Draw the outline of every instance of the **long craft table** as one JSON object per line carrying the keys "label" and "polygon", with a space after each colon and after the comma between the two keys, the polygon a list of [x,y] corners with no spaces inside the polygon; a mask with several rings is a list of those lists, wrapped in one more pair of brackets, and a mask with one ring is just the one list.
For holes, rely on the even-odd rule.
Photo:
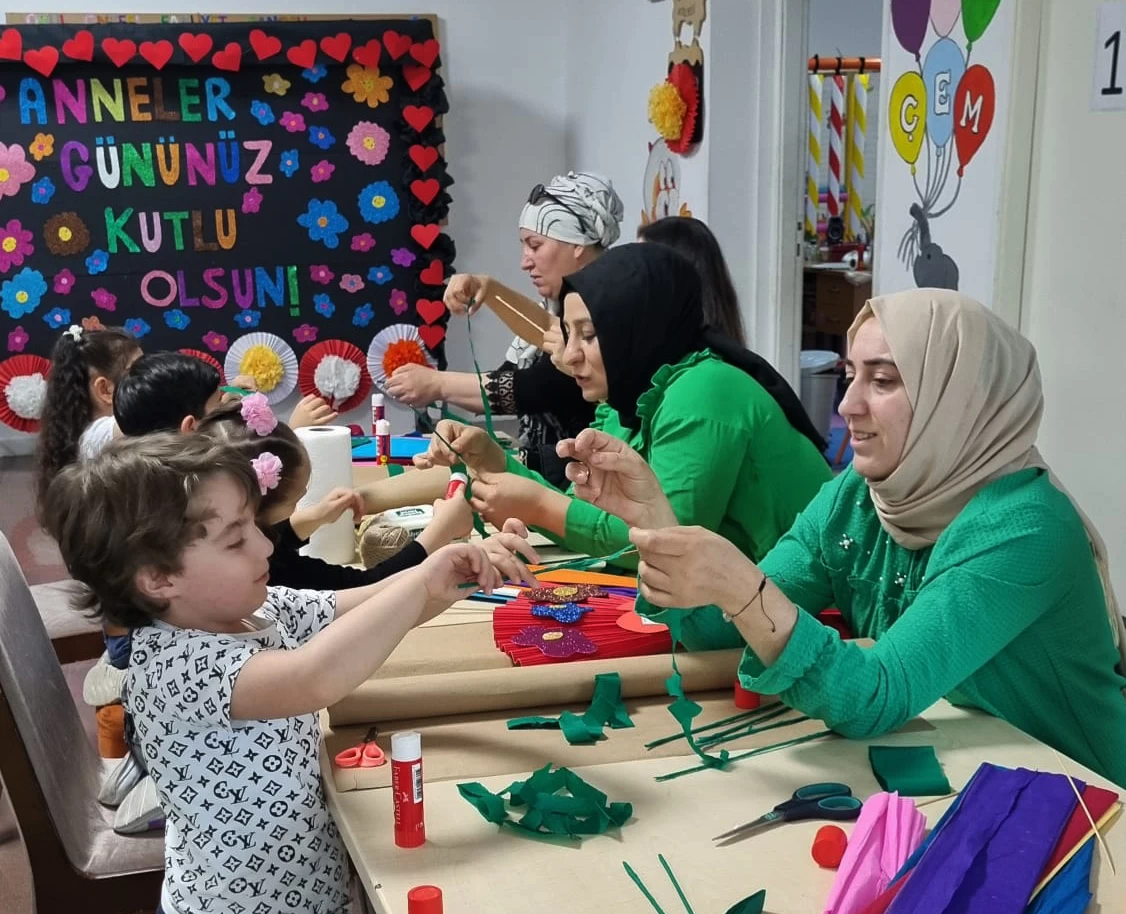
{"label": "long craft table", "polygon": [[[422,729],[425,773],[428,741],[433,750],[452,734],[466,746],[451,767],[449,749],[435,754],[425,785],[426,845],[409,851],[394,846],[392,794],[387,787],[342,791],[334,781],[331,754],[363,735],[364,726],[327,728],[322,763],[327,800],[376,914],[405,914],[407,890],[422,883],[441,886],[447,912],[528,912],[624,914],[651,910],[621,865],[628,860],[668,913],[684,910],[656,858],[664,854],[697,914],[719,913],[761,888],[767,891],[766,911],[776,914],[820,914],[835,874],[817,867],[809,853],[818,822],[789,823],[724,847],[714,847],[711,838],[768,810],[806,783],[830,780],[847,782],[861,800],[880,790],[868,763],[867,745],[933,745],[955,791],[963,787],[982,761],[1059,772],[1062,765],[1052,750],[999,719],[939,702],[899,732],[866,742],[829,737],[734,763],[727,771],[706,771],[659,784],[653,777],[694,764],[682,742],[680,755],[651,758],[628,743],[679,729],[664,709],[665,697],[625,701],[639,729],[606,731],[607,739],[593,745],[568,747],[559,731],[506,731],[502,721],[517,715],[560,712],[561,706],[414,721]],[[620,829],[567,844],[531,840],[486,822],[457,792],[458,782],[480,781],[495,793],[547,763],[565,764],[613,800],[633,803],[633,818]],[[1097,855],[1092,881],[1100,914],[1126,913],[1126,824],[1117,821],[1106,834],[1106,842],[1120,869],[1115,876]],[[727,692],[697,697],[705,708],[697,724],[736,713]],[[810,722],[759,736],[751,745],[782,741],[823,726]],[[932,826],[952,800],[918,800]],[[1093,784],[1114,786],[1068,759],[1066,771]],[[436,621],[435,632],[457,620],[457,611]],[[399,725],[381,723],[381,745]],[[585,702],[562,706],[581,712]],[[412,651],[427,630],[419,629]]]}

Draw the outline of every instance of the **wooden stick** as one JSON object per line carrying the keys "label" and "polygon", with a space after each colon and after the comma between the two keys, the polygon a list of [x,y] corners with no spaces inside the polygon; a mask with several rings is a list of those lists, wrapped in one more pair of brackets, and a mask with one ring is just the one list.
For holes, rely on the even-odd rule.
{"label": "wooden stick", "polygon": [[481,298],[482,302],[490,308],[513,333],[540,349],[543,349],[543,335],[552,325],[552,316],[537,303],[490,277]]}

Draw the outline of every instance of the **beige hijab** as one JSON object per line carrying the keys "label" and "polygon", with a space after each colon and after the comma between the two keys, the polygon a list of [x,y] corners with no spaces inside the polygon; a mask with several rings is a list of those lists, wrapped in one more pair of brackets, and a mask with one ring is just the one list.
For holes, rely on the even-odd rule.
{"label": "beige hijab", "polygon": [[[918,289],[870,299],[847,332],[850,346],[860,325],[873,316],[880,323],[908,394],[914,413],[899,466],[885,479],[868,485],[882,526],[900,544],[911,550],[931,546],[983,485],[1029,466],[1049,469],[1034,445],[1044,405],[1036,352],[1031,343],[982,304],[955,292],[941,289]],[[1085,525],[1104,590],[1111,627],[1126,670],[1126,637],[1110,578],[1105,544],[1095,527],[1072,499]],[[1068,494],[1056,477],[1050,476],[1053,485]]]}

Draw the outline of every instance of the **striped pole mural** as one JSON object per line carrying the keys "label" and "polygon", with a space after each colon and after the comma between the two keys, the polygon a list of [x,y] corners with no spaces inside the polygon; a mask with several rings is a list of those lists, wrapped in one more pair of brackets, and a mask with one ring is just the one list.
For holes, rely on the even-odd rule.
{"label": "striped pole mural", "polygon": [[809,74],[809,122],[807,176],[807,193],[805,211],[805,233],[807,237],[817,236],[818,228],[819,185],[821,165],[821,144],[820,139],[823,113],[822,104],[822,93],[823,77],[818,74]]}
{"label": "striped pole mural", "polygon": [[846,207],[846,239],[855,241],[862,231],[861,217],[865,205],[860,190],[860,183],[865,174],[866,107],[870,78],[868,74],[857,74],[849,80],[847,148]]}
{"label": "striped pole mural", "polygon": [[844,77],[836,75],[831,78],[830,85],[831,97],[829,127],[828,188],[828,212],[830,217],[842,215],[840,196],[842,174],[844,163],[843,127],[844,123]]}

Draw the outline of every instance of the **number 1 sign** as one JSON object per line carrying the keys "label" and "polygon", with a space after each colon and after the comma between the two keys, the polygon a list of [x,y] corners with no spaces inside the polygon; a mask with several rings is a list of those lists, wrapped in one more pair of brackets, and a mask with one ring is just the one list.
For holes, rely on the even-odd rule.
{"label": "number 1 sign", "polygon": [[1123,32],[1126,28],[1126,2],[1104,2],[1099,9],[1094,54],[1094,66],[1091,105],[1092,110],[1126,110],[1126,60],[1123,56]]}

